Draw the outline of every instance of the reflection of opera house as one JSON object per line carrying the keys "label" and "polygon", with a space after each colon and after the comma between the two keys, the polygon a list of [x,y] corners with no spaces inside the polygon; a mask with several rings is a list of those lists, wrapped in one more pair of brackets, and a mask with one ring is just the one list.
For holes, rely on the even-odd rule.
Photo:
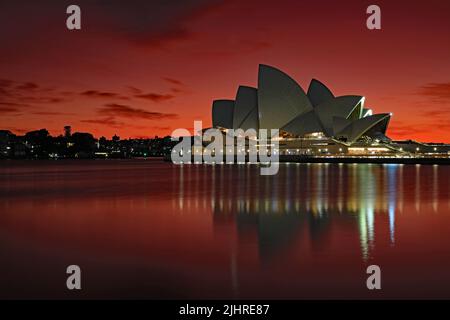
{"label": "reflection of opera house", "polygon": [[450,150],[450,146],[442,144],[427,144],[410,141],[392,141],[386,134],[391,115],[390,113],[374,114],[370,108],[365,107],[363,96],[351,95],[335,97],[331,91],[323,84],[317,80],[313,79],[310,84],[307,93],[290,77],[278,69],[265,65],[259,65],[258,88],[239,86],[235,100],[214,100],[212,110],[213,127],[219,128],[225,133],[230,129],[276,129],[280,129],[279,150],[275,150],[281,156],[298,155],[320,157],[448,157]]}

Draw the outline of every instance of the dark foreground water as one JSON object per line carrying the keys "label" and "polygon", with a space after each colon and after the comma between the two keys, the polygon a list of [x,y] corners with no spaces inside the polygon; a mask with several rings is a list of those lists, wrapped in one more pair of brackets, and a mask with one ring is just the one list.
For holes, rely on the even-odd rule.
{"label": "dark foreground water", "polygon": [[[450,298],[450,166],[390,165],[370,165],[282,164],[277,176],[260,176],[258,167],[249,165],[177,166],[159,161],[101,161],[72,161],[0,162],[0,298],[316,298]],[[82,268],[82,291],[76,292],[66,290],[66,267],[73,263]],[[366,267],[372,264],[380,265],[382,273],[382,289],[376,292],[366,289]]]}

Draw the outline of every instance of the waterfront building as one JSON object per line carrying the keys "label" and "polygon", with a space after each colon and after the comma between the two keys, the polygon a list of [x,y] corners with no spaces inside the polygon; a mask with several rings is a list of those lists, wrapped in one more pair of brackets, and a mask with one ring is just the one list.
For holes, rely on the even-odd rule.
{"label": "waterfront building", "polygon": [[[279,150],[273,150],[281,155],[299,155],[325,157],[448,157],[450,153],[450,145],[420,143],[412,140],[400,141],[393,141],[387,134],[392,113],[376,113],[370,108],[365,105],[365,97],[360,95],[335,96],[327,86],[318,80],[312,79],[306,93],[295,80],[285,73],[273,67],[266,65],[260,65],[258,75],[258,87],[239,86],[235,99],[221,99],[213,101],[212,110],[212,126],[221,130],[225,136],[232,129],[256,129],[279,129]],[[258,136],[248,136],[247,139],[258,139]]]}

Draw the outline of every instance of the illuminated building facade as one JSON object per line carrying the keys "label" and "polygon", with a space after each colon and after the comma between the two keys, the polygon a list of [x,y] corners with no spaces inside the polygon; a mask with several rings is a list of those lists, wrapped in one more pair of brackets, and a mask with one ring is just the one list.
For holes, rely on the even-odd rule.
{"label": "illuminated building facade", "polygon": [[320,81],[313,78],[306,93],[297,82],[283,72],[273,67],[260,64],[258,76],[258,88],[239,86],[234,100],[224,99],[214,101],[212,108],[212,119],[213,127],[221,129],[225,135],[230,129],[256,130],[263,129],[279,129],[279,150],[274,150],[281,155],[332,156],[382,157],[384,156],[411,157],[425,156],[430,157],[449,157],[450,146],[443,144],[425,144],[412,141],[392,141],[386,134],[392,113],[374,114],[371,108],[365,107],[365,97],[357,95],[336,96]]}

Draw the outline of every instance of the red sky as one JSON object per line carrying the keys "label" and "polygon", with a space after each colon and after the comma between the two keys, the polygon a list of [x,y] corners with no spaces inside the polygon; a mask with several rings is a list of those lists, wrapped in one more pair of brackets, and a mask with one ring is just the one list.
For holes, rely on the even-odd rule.
{"label": "red sky", "polygon": [[[394,112],[388,133],[391,138],[450,142],[450,4],[448,0],[393,1],[257,0],[139,1],[99,0],[95,1],[5,0],[0,5],[0,129],[8,129],[18,134],[35,129],[46,128],[54,135],[60,134],[64,125],[71,125],[74,131],[88,131],[98,136],[144,137],[170,134],[174,128],[192,128],[194,120],[203,120],[205,128],[211,124],[211,102],[219,98],[234,98],[238,84],[256,86],[258,63],[265,63],[277,67],[289,74],[306,90],[311,78],[321,79],[336,95],[357,94],[366,96],[366,105],[378,113]],[[82,31],[68,31],[65,25],[67,5],[79,4],[82,11]],[[366,28],[366,7],[371,4],[379,4],[382,14],[382,30],[372,32]]]}

